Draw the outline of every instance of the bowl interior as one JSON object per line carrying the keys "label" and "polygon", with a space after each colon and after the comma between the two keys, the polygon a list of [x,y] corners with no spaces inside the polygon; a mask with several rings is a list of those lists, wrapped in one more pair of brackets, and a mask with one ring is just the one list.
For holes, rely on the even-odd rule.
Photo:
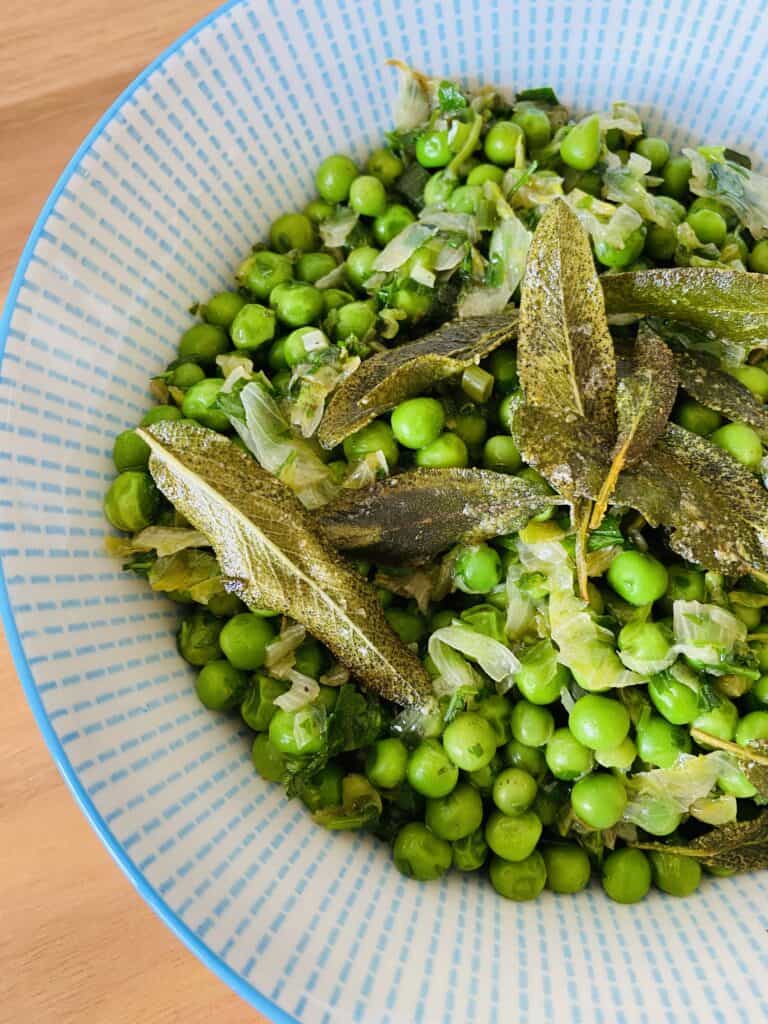
{"label": "bowl interior", "polygon": [[594,889],[575,899],[546,895],[534,905],[506,904],[478,878],[453,876],[429,887],[407,882],[393,868],[386,848],[365,837],[325,833],[250,770],[247,738],[234,722],[201,709],[173,641],[176,609],[127,576],[103,552],[102,495],[111,477],[111,438],[136,422],[149,402],[147,379],[172,357],[191,304],[227,282],[231,269],[279,212],[299,207],[311,196],[312,168],[331,151],[365,154],[388,128],[398,81],[385,59],[397,56],[427,71],[520,88],[551,83],[566,102],[587,110],[626,98],[678,142],[723,142],[764,162],[768,145],[768,86],[763,72],[768,41],[762,0],[733,5],[692,2],[566,4],[536,0],[405,4],[397,0],[301,4],[256,0],[227,5],[163,56],[101,121],[68,168],[30,239],[8,303],[0,394],[5,622],[24,685],[53,752],[82,805],[125,870],[172,927],[238,991],[279,1021],[540,1021],[751,1020],[768,1017],[764,989],[767,879],[760,875],[708,882],[696,898],[682,903],[656,894],[639,907],[622,908]]}

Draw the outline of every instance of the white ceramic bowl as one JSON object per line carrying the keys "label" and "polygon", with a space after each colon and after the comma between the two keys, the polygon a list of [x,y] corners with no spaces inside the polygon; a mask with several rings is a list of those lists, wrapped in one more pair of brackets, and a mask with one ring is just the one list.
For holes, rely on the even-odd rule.
{"label": "white ceramic bowl", "polygon": [[655,893],[640,906],[623,909],[593,889],[576,898],[545,895],[534,904],[506,904],[481,880],[453,875],[429,886],[409,882],[396,873],[387,850],[372,838],[327,833],[313,826],[302,808],[253,776],[245,737],[233,721],[211,715],[198,704],[173,640],[176,611],[103,554],[102,495],[112,473],[110,450],[114,433],[136,422],[148,403],[147,378],[171,359],[190,304],[226,282],[232,268],[279,212],[301,206],[311,194],[313,167],[330,151],[367,152],[388,128],[397,82],[384,60],[397,56],[427,71],[521,87],[550,84],[570,103],[589,109],[625,97],[676,140],[722,142],[765,160],[768,135],[767,25],[763,0],[741,2],[496,0],[341,0],[337,3],[253,0],[226,5],[178,42],[146,71],[105,115],[76,154],[43,211],[20,262],[0,334],[5,339],[0,394],[2,498],[3,614],[18,670],[47,742],[77,799],[121,867],[171,928],[234,989],[276,1021],[469,1024],[504,1021],[520,1024],[766,1020],[766,874],[707,882],[696,897],[682,902]]}

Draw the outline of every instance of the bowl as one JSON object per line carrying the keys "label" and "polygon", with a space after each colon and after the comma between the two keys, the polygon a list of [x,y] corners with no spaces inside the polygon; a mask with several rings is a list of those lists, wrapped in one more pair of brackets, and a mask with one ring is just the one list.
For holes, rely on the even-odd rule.
{"label": "bowl", "polygon": [[312,168],[331,151],[365,154],[388,128],[398,81],[386,58],[399,57],[426,71],[521,88],[551,83],[568,104],[590,109],[626,98],[677,141],[723,142],[765,161],[768,143],[768,100],[764,72],[768,37],[762,0],[730,5],[667,0],[663,3],[454,0],[450,3],[344,0],[338,3],[255,0],[228,4],[197,26],[150,66],[107,112],[76,153],[43,210],[21,259],[4,316],[0,416],[3,433],[2,612],[18,671],[41,729],[75,797],[114,857],[144,897],[185,943],[244,998],[277,1022],[432,1022],[727,1021],[768,1019],[765,988],[768,875],[709,880],[698,895],[683,902],[656,893],[636,908],[612,904],[596,887],[575,898],[546,894],[534,904],[506,904],[479,879],[454,876],[426,886],[400,877],[385,847],[367,836],[324,833],[276,788],[253,776],[246,737],[233,720],[209,714],[198,704],[173,639],[176,610],[105,556],[101,499],[112,474],[110,451],[114,433],[135,423],[149,401],[146,381],[172,357],[191,304],[226,283],[231,269],[279,212],[301,206],[312,193]]}

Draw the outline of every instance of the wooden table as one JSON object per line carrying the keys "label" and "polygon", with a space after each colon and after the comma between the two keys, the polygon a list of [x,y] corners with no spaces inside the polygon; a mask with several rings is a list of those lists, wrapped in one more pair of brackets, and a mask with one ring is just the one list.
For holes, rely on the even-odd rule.
{"label": "wooden table", "polygon": [[[0,634],[0,972],[0,1023],[5,1024],[131,1024],[264,1022],[199,963],[146,906],[114,863],[76,806],[54,766],[26,704],[5,643]],[[216,0],[131,0],[123,5],[107,0],[3,0],[0,29],[0,296],[4,299],[19,254],[39,209],[72,153],[103,111],[155,55],[211,9]]]}

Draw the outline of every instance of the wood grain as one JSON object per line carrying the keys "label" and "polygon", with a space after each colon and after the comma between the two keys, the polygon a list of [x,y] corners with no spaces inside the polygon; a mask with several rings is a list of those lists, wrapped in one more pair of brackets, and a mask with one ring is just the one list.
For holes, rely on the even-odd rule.
{"label": "wood grain", "polygon": [[[0,635],[0,690],[4,698],[0,721],[0,1023],[9,1024],[30,1020],[38,1024],[202,1024],[215,1018],[217,1024],[264,1023],[264,1018],[247,1007],[191,955],[141,900],[88,825],[55,768],[27,706],[5,642]],[[209,11],[215,0],[135,0],[118,6],[105,0],[3,0],[0,17],[0,224],[0,296],[4,299],[16,262],[39,209],[71,155],[103,111],[155,55]]]}

